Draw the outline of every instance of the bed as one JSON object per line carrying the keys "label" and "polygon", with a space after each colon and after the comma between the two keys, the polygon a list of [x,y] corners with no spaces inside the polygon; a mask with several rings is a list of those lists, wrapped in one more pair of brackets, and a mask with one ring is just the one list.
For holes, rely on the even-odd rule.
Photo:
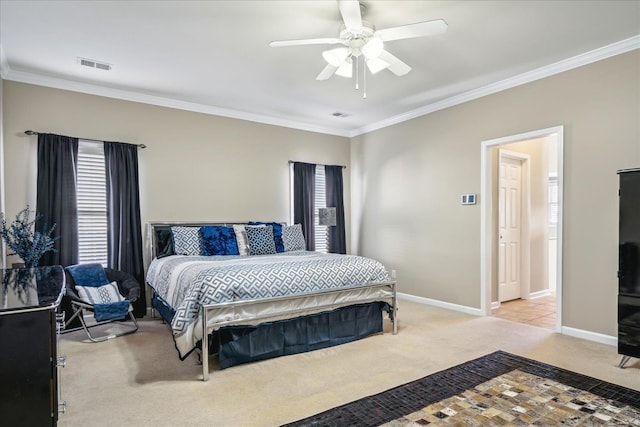
{"label": "bed", "polygon": [[153,307],[171,327],[179,357],[182,361],[194,351],[199,351],[204,382],[209,378],[208,355],[217,354],[221,369],[239,364],[341,344],[382,332],[383,315],[387,313],[392,325],[393,334],[397,333],[397,310],[396,283],[379,262],[359,256],[328,254],[298,250],[265,255],[223,255],[219,256],[175,255],[171,227],[210,227],[221,228],[247,225],[247,223],[153,222],[148,225],[152,260],[147,273],[147,283],[151,291]]}

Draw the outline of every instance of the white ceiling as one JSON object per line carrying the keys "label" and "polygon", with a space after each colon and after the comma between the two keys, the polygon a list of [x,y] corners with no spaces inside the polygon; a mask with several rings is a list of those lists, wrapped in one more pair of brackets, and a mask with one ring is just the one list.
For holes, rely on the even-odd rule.
{"label": "white ceiling", "polygon": [[[351,136],[503,88],[629,50],[640,48],[640,1],[523,1],[361,1],[366,7],[365,18],[379,29],[441,18],[449,24],[448,31],[441,35],[388,42],[384,47],[414,69],[401,78],[386,70],[367,78],[367,100],[354,87],[354,81],[337,76],[323,82],[314,79],[326,64],[320,53],[334,46],[316,45],[270,48],[269,41],[338,36],[341,19],[335,0],[265,1],[1,1],[0,6],[0,55],[2,78],[49,86],[340,135]],[[79,66],[77,56],[113,64],[111,72]],[[334,111],[351,114],[345,118],[332,117]]]}

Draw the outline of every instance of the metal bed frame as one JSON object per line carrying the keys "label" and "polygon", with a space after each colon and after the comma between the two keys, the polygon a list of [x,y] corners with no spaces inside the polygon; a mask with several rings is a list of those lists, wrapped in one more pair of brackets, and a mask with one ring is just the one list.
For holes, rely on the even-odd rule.
{"label": "metal bed frame", "polygon": [[[217,330],[224,326],[239,325],[254,325],[267,321],[271,321],[296,317],[300,315],[326,312],[343,307],[380,301],[388,303],[391,308],[389,315],[392,324],[392,334],[396,335],[398,331],[396,280],[382,282],[371,282],[356,286],[270,298],[234,301],[202,306],[202,331],[201,356],[203,381],[209,381],[209,331]],[[147,231],[150,236],[151,259],[156,257],[156,229],[172,226],[219,226],[246,225],[248,222],[149,222]],[[252,307],[257,308],[283,302],[295,302],[295,307],[280,310],[276,313],[266,314],[240,315],[241,308]],[[313,299],[319,296],[323,296],[335,301],[319,305]],[[364,290],[377,292],[376,296],[368,295],[364,297],[356,295],[359,290]],[[224,317],[224,320],[210,320],[216,317]]]}

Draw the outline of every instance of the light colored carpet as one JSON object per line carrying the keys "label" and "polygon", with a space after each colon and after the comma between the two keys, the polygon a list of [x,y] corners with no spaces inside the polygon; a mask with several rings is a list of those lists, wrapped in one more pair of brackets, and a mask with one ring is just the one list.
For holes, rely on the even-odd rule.
{"label": "light colored carpet", "polygon": [[67,413],[60,415],[59,426],[274,426],[293,421],[396,386],[498,350],[502,350],[635,389],[640,391],[640,361],[632,359],[624,370],[617,368],[620,357],[614,347],[557,334],[545,329],[516,323],[493,317],[477,317],[401,300],[399,306],[399,335],[391,335],[389,321],[385,320],[385,333],[332,348],[238,366],[219,371],[214,356],[211,360],[211,376],[208,382],[200,382],[201,371],[194,354],[183,362],[179,360],[167,325],[156,319],[143,319],[137,333],[100,343],[87,343],[83,331],[61,335],[59,353],[67,356],[67,367],[61,370],[61,398],[67,401]]}

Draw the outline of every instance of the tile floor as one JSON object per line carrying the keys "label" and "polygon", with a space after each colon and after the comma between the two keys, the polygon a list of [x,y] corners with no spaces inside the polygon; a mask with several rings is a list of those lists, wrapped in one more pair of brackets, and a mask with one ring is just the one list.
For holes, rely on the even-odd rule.
{"label": "tile floor", "polygon": [[492,310],[492,315],[503,319],[525,324],[551,329],[555,329],[556,321],[556,300],[555,296],[548,296],[539,298],[526,300],[518,299],[501,303],[499,308]]}

